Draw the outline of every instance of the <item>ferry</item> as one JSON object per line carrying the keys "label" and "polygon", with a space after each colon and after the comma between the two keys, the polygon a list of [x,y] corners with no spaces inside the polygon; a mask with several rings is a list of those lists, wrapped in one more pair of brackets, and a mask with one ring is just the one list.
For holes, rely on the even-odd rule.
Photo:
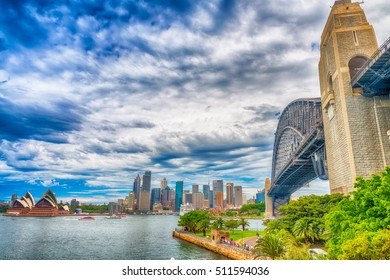
{"label": "ferry", "polygon": [[91,216],[87,216],[79,218],[79,220],[95,220],[95,218]]}
{"label": "ferry", "polygon": [[107,217],[109,219],[121,219],[122,217],[123,216],[119,215],[114,214]]}

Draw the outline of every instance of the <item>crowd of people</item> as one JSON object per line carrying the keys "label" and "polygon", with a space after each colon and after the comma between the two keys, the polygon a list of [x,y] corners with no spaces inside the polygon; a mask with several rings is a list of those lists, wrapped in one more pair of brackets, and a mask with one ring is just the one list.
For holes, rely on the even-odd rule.
{"label": "crowd of people", "polygon": [[248,246],[250,245],[243,243],[241,246],[239,243],[232,240],[227,240],[223,238],[221,239],[220,240],[220,244],[227,245],[227,246],[242,249],[248,251],[252,251],[254,249],[253,246]]}

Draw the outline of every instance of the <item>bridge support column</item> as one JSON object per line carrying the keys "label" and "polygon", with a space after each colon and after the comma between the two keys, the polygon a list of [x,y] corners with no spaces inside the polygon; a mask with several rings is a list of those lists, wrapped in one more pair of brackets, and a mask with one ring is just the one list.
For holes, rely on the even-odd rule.
{"label": "bridge support column", "polygon": [[273,198],[268,195],[268,193],[271,187],[271,182],[270,178],[266,178],[265,185],[265,217],[268,218],[272,218],[273,216]]}
{"label": "bridge support column", "polygon": [[280,217],[280,212],[279,210],[280,206],[284,206],[288,204],[290,200],[291,195],[286,195],[288,196],[280,197],[273,197],[273,216],[276,217]]}

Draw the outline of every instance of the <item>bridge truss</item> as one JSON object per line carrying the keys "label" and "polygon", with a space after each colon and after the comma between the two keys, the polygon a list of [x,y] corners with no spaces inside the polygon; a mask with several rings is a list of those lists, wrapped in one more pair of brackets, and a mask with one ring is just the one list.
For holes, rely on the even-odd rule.
{"label": "bridge truss", "polygon": [[280,117],[275,137],[272,168],[271,188],[268,195],[274,198],[275,203],[286,204],[286,199],[288,200],[291,194],[309,182],[316,178],[327,180],[327,173],[322,115],[321,102],[320,98],[314,98],[310,99],[299,99],[292,102],[285,108]]}

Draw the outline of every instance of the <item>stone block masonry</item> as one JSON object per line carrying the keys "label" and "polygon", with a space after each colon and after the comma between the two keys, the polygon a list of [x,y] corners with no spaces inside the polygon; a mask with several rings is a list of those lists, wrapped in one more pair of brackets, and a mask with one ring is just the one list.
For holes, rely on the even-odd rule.
{"label": "stone block masonry", "polygon": [[242,250],[238,248],[232,248],[225,245],[213,243],[207,239],[196,236],[195,235],[176,230],[172,232],[172,236],[191,243],[209,250],[225,256],[230,259],[235,260],[252,260],[254,259],[253,255],[249,252]]}

